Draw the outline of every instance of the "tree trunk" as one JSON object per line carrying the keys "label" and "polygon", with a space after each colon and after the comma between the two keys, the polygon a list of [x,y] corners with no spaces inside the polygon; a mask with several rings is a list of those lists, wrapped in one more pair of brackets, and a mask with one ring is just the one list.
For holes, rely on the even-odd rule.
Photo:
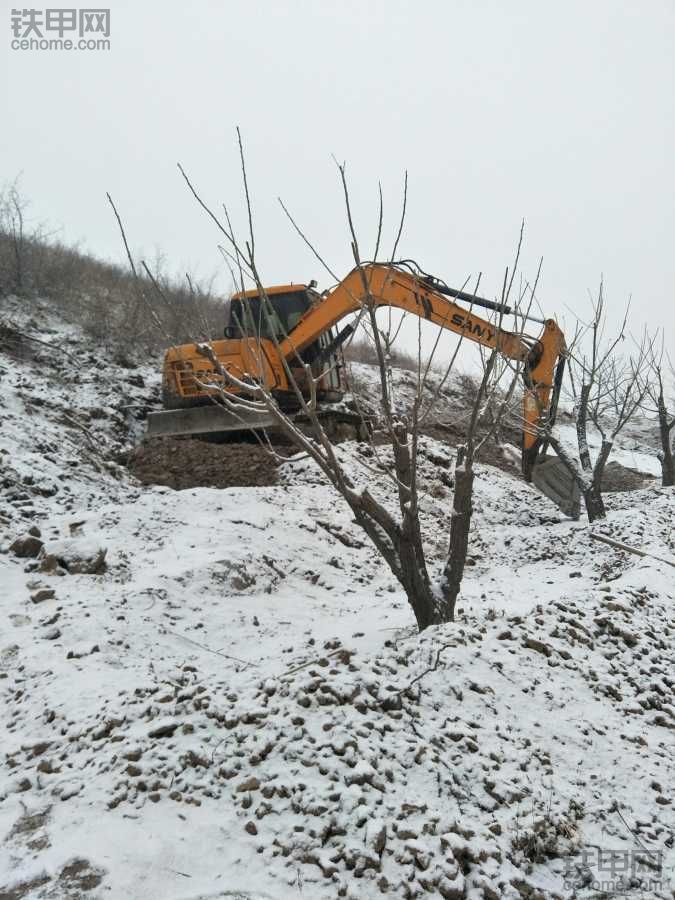
{"label": "tree trunk", "polygon": [[602,482],[605,466],[609,458],[613,445],[613,441],[603,440],[600,451],[593,470],[593,477],[591,487],[586,489],[583,493],[589,523],[597,519],[606,517],[606,511],[602,495]]}
{"label": "tree trunk", "polygon": [[675,486],[675,459],[673,455],[672,448],[668,445],[668,452],[664,452],[661,457],[662,479],[662,486]]}
{"label": "tree trunk", "polygon": [[439,621],[446,621],[438,618],[437,603],[432,590],[426,566],[421,536],[418,528],[410,527],[409,523],[404,522],[404,527],[400,527],[383,507],[366,490],[360,495],[348,490],[341,492],[354,513],[356,521],[365,531],[403,589],[414,614],[420,631]]}
{"label": "tree trunk", "polygon": [[16,291],[19,295],[22,292],[24,284],[24,257],[23,212],[21,206],[21,202],[16,190],[12,189],[12,204],[14,208],[12,215],[12,237],[15,256],[15,273]]}
{"label": "tree trunk", "polygon": [[400,568],[399,580],[403,587],[415,615],[420,632],[436,621],[436,605],[427,570],[419,519],[416,476],[413,458],[414,448],[411,447],[407,428],[402,424],[398,424],[393,427],[392,444],[402,520],[400,529],[397,534],[397,542],[396,547]]}
{"label": "tree trunk", "polygon": [[589,523],[594,521],[599,518],[606,518],[606,511],[600,490],[594,485],[583,493],[584,500]]}
{"label": "tree trunk", "polygon": [[399,545],[399,554],[401,562],[401,572],[398,578],[405,592],[414,613],[420,633],[432,624],[436,624],[446,619],[439,618],[436,599],[433,594],[424,563],[423,557],[420,561],[420,548],[415,547],[415,541],[403,536]]}
{"label": "tree trunk", "polygon": [[580,397],[576,419],[576,426],[579,456],[582,468],[585,472],[590,472],[592,468],[587,436],[587,428],[588,406],[591,388],[592,384],[583,384],[581,388]]}
{"label": "tree trunk", "polygon": [[471,460],[464,460],[455,469],[455,482],[448,557],[445,566],[442,587],[443,600],[442,609],[443,621],[454,621],[455,606],[462,582],[467,553],[472,512],[472,499],[474,475]]}
{"label": "tree trunk", "polygon": [[662,486],[675,486],[675,460],[673,454],[673,448],[671,442],[671,433],[672,423],[668,423],[668,414],[662,389],[658,399],[658,407],[660,438],[662,449],[659,455],[662,471]]}

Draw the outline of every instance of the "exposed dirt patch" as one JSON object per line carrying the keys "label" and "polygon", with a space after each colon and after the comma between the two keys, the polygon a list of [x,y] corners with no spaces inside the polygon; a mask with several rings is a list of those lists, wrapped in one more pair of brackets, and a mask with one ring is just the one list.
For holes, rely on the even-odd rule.
{"label": "exposed dirt patch", "polygon": [[15,885],[10,888],[0,886],[0,900],[22,900],[32,894],[30,893],[50,883],[50,878],[46,875],[42,875],[32,879]]}
{"label": "exposed dirt patch", "polygon": [[0,322],[0,342],[3,347],[3,351],[8,356],[20,359],[25,359],[29,358],[35,354],[38,348],[30,343],[24,334],[9,324],[4,322]]}
{"label": "exposed dirt patch", "polygon": [[[240,443],[216,443],[190,438],[179,437],[155,439],[145,442],[135,449],[128,463],[129,470],[144,484],[161,484],[177,489],[183,489],[200,486],[222,488],[248,486],[268,486],[277,484],[277,461],[256,442]],[[291,446],[283,445],[275,448],[276,452],[288,457],[296,451]]]}
{"label": "exposed dirt patch", "polygon": [[[128,461],[128,470],[143,483],[165,485],[179,490],[202,486],[220,488],[250,486],[270,486],[278,483],[278,463],[256,440],[237,442],[217,442],[187,437],[166,437],[145,441],[135,449]],[[603,479],[603,490],[609,492],[633,491],[648,486],[654,478],[626,467],[615,461],[609,461]],[[488,441],[482,450],[479,460],[514,475],[520,474],[520,468],[515,458],[494,441]],[[461,440],[461,431],[447,424],[441,425],[427,426],[424,433],[454,448]],[[281,456],[288,457],[297,452],[291,445],[275,442],[274,451]],[[376,434],[375,443],[382,443]]]}
{"label": "exposed dirt patch", "polygon": [[9,834],[7,839],[19,838],[27,836],[32,837],[34,833],[46,825],[49,817],[49,808],[42,812],[33,814],[27,814],[23,815],[16,821]]}
{"label": "exposed dirt patch", "polygon": [[63,867],[57,876],[53,878],[45,873],[26,881],[20,882],[9,887],[0,887],[0,900],[22,900],[33,895],[34,890],[42,889],[40,896],[54,900],[81,900],[100,885],[104,876],[104,871],[93,866],[87,859],[77,858],[72,860]]}
{"label": "exposed dirt patch", "polygon": [[610,461],[605,468],[602,481],[602,490],[609,492],[621,492],[641,489],[650,486],[655,480],[652,476],[624,466],[616,461]]}
{"label": "exposed dirt patch", "polygon": [[89,892],[99,886],[103,878],[103,871],[94,867],[87,859],[78,858],[66,865],[61,871],[58,878],[58,882],[66,892],[62,895],[75,898],[83,892]]}

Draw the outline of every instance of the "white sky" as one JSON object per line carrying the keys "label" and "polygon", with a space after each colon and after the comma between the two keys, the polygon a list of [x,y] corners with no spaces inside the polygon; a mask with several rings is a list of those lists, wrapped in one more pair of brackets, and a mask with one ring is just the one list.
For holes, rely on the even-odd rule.
{"label": "white sky", "polygon": [[[234,128],[242,127],[254,200],[259,264],[268,284],[317,278],[322,288],[331,281],[290,227],[275,199],[280,194],[338,274],[346,273],[352,263],[338,179],[331,153],[347,161],[364,254],[374,244],[378,178],[383,182],[388,239],[396,229],[403,169],[409,171],[409,212],[400,251],[456,287],[483,270],[482,293],[494,297],[513,254],[521,218],[526,218],[525,274],[533,277],[539,255],[545,256],[539,297],[546,314],[569,318],[568,307],[581,311],[603,272],[610,310],[617,318],[630,293],[634,299],[634,331],[644,322],[674,331],[675,4],[670,0],[616,0],[415,2],[333,0],[329,2],[112,2],[110,51],[19,51],[10,49],[10,4],[4,2],[0,31],[7,74],[1,104],[0,176],[11,180],[19,171],[35,217],[61,228],[61,237],[109,259],[124,260],[118,232],[104,195],[109,189],[122,213],[131,243],[150,258],[161,248],[172,270],[196,269],[204,278],[219,269],[223,292],[230,284],[217,249],[218,233],[190,197],[175,167],[180,159],[204,197],[215,206],[226,200],[240,225],[245,225]],[[412,325],[404,340],[414,341]]]}

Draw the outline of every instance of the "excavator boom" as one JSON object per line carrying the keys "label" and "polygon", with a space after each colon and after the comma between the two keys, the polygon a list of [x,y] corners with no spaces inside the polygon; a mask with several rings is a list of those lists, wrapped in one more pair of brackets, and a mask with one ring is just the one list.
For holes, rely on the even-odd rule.
{"label": "excavator boom", "polygon": [[480,304],[500,312],[505,311],[501,306],[460,291],[448,291],[473,303],[468,310],[451,300],[439,290],[439,285],[395,266],[372,264],[354,270],[328,294],[324,300],[306,313],[291,332],[279,345],[279,354],[289,361],[347,315],[362,310],[366,299],[378,306],[396,307],[458,334],[489,349],[496,349],[507,358],[524,364],[525,386],[523,404],[523,472],[529,478],[541,443],[539,419],[555,411],[565,351],[564,336],[554,320],[545,320],[543,331],[537,339],[508,331],[474,313],[472,305]]}
{"label": "excavator boom", "polygon": [[327,295],[321,303],[308,311],[285,340],[280,343],[280,353],[288,359],[294,352],[301,352],[322,333],[328,330],[347,315],[360,311],[369,297],[376,306],[389,306],[398,308],[432,322],[442,328],[448,329],[490,348],[497,347],[509,357],[525,359],[527,348],[518,335],[500,330],[494,325],[448,299],[419,278],[395,266],[372,264],[359,269],[355,269]]}

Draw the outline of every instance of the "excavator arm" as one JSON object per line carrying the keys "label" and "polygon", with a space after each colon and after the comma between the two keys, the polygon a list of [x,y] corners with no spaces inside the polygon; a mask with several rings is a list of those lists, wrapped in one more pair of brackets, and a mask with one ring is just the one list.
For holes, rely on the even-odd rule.
{"label": "excavator arm", "polygon": [[[554,418],[563,371],[565,343],[564,336],[554,320],[544,320],[542,333],[536,338],[507,331],[473,313],[473,304],[480,305],[499,311],[500,305],[462,292],[446,289],[436,280],[411,273],[397,266],[376,264],[369,264],[360,269],[355,269],[321,301],[305,313],[295,327],[280,344],[280,353],[289,362],[347,315],[361,310],[367,297],[378,307],[388,306],[398,308],[432,322],[488,349],[496,349],[507,358],[524,365],[522,470],[529,481],[541,445],[540,426],[541,420]],[[472,307],[468,309],[448,299],[447,293],[470,301]]]}

